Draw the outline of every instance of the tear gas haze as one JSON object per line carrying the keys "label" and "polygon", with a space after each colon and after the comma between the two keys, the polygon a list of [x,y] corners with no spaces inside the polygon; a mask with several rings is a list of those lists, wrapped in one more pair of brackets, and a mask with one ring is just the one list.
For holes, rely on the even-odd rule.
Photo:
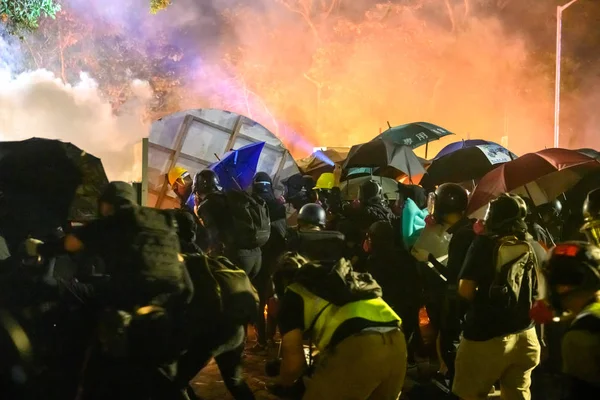
{"label": "tear gas haze", "polygon": [[[25,60],[21,69],[46,68],[68,82],[76,82],[82,70],[90,74],[73,86],[63,85],[47,72],[26,73],[7,82],[13,94],[0,94],[5,109],[2,130],[5,139],[33,136],[58,137],[85,146],[91,153],[113,152],[147,134],[146,126],[139,122],[140,106],[149,100],[149,92],[136,96],[132,89],[133,78],[148,80],[157,100],[151,103],[153,118],[188,108],[221,108],[253,118],[279,136],[299,158],[318,146],[346,146],[370,140],[388,125],[427,120],[459,135],[430,145],[430,156],[450,141],[475,137],[499,142],[507,135],[510,149],[518,154],[552,146],[554,64],[543,49],[552,48],[555,4],[551,0],[499,1],[452,0],[327,0],[316,2],[305,0],[245,0],[205,1],[179,0],[156,15],[148,13],[148,0],[63,0],[63,9],[56,21],[44,20],[39,31],[27,39],[20,52]],[[572,147],[599,147],[596,119],[590,110],[597,109],[600,101],[594,93],[581,90],[563,96],[562,145]],[[578,87],[593,88],[598,81],[595,73],[579,77]],[[109,102],[119,108],[119,116],[111,116]],[[125,98],[134,99],[135,106],[129,109]]]}

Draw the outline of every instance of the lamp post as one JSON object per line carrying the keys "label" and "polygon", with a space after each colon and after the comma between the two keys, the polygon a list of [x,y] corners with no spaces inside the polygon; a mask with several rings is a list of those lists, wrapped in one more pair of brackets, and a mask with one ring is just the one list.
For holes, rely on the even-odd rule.
{"label": "lamp post", "polygon": [[557,6],[557,22],[556,45],[556,62],[555,85],[555,104],[554,127],[554,148],[559,147],[559,136],[560,138],[559,129],[560,105],[560,91],[561,69],[561,55],[562,23],[562,12],[579,0],[573,0],[563,6]]}

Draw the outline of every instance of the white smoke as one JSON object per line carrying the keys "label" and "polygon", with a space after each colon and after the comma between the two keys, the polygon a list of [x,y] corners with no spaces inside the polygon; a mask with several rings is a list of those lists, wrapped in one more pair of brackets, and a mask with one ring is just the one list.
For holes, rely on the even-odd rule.
{"label": "white smoke", "polygon": [[79,82],[73,84],[65,83],[51,72],[43,69],[14,75],[7,69],[0,68],[0,141],[21,140],[36,137],[61,140],[72,143],[89,153],[101,158],[109,179],[130,181],[134,179],[133,145],[149,134],[149,123],[144,122],[144,114],[152,97],[152,90],[147,82],[136,80],[132,81],[132,96],[120,109],[118,115],[114,114],[111,105],[101,94],[95,81],[85,73],[81,73]]}

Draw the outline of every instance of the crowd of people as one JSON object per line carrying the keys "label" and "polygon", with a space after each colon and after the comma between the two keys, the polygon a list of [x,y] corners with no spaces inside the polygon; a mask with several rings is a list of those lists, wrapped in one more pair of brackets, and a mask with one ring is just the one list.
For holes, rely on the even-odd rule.
{"label": "crowd of people", "polygon": [[[245,352],[264,353],[279,346],[278,357],[265,365],[273,380],[266,388],[279,398],[396,400],[402,395],[408,369],[427,356],[420,326],[420,315],[425,309],[436,337],[435,358],[440,371],[432,378],[441,398],[484,399],[497,387],[505,400],[530,400],[540,373],[560,375],[558,387],[565,399],[596,399],[600,390],[600,188],[590,192],[584,205],[586,241],[564,241],[560,236],[560,202],[555,201],[540,209],[521,197],[507,192],[490,202],[485,219],[478,221],[467,216],[469,194],[460,184],[444,183],[430,193],[416,185],[398,184],[397,200],[389,201],[375,177],[361,184],[358,200],[345,201],[340,190],[341,168],[321,176],[317,183],[311,176],[294,176],[287,181],[285,197],[276,195],[271,177],[258,171],[249,190],[222,190],[218,177],[210,168],[193,174],[178,167],[168,173],[169,184],[182,203],[178,210],[160,210],[138,206],[135,188],[124,182],[111,182],[99,199],[100,218],[49,240],[27,239],[24,245],[25,260],[5,259],[2,278],[9,286],[22,279],[23,261],[37,270],[65,254],[80,254],[72,262],[92,264],[85,274],[66,277],[44,272],[35,285],[35,293],[55,297],[70,310],[82,310],[77,337],[87,337],[71,353],[71,369],[65,367],[66,352],[55,365],[63,365],[60,378],[38,369],[27,343],[32,332],[17,340],[14,331],[1,338],[10,357],[0,364],[4,398],[155,399],[197,399],[189,382],[214,358],[229,392],[238,400],[256,398],[242,374]],[[426,217],[426,227],[405,235],[410,222],[407,207]],[[255,329],[257,340],[253,347],[247,344],[248,329]],[[13,301],[10,310],[24,309],[21,303]],[[14,311],[1,319],[5,328],[10,315],[21,315]]]}

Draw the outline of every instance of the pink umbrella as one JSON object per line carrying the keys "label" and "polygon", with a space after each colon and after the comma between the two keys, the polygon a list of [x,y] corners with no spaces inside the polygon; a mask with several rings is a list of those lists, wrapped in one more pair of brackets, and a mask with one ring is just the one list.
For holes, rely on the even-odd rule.
{"label": "pink umbrella", "polygon": [[531,198],[536,205],[547,203],[574,186],[584,176],[591,171],[600,168],[600,162],[577,151],[558,148],[553,148],[526,154],[512,161],[506,163],[486,174],[480,181],[471,196],[468,209],[468,214],[472,214],[483,208],[492,200],[503,193],[510,192]]}

